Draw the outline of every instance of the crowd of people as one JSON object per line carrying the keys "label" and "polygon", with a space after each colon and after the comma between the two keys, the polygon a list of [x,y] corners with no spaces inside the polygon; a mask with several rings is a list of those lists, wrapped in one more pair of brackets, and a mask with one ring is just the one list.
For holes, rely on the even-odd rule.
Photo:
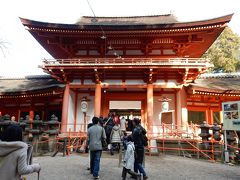
{"label": "crowd of people", "polygon": [[92,122],[88,127],[87,136],[87,145],[90,151],[90,174],[92,174],[94,179],[99,179],[99,171],[101,155],[104,148],[102,144],[102,140],[105,139],[110,146],[107,147],[112,155],[115,147],[119,152],[122,144],[125,150],[123,160],[122,180],[125,180],[128,172],[132,178],[137,179],[141,179],[142,176],[144,180],[148,179],[148,177],[143,166],[144,154],[144,148],[147,144],[145,137],[146,133],[147,133],[145,129],[141,126],[140,119],[134,118],[132,122],[133,127],[132,132],[128,135],[126,131],[126,122],[124,117],[120,119],[117,117],[111,115],[104,119],[102,118],[93,117]]}
{"label": "crowd of people", "polygon": [[[113,156],[114,150],[122,151],[122,146],[124,149],[124,156],[122,162],[123,164],[122,179],[125,180],[128,172],[134,179],[141,179],[142,175],[144,180],[149,179],[143,167],[144,151],[144,147],[146,144],[145,139],[143,138],[146,134],[146,130],[142,127],[140,123],[140,119],[134,118],[132,122],[133,127],[131,133],[127,133],[126,121],[124,117],[120,119],[115,116],[109,116],[108,118],[96,117],[92,117],[92,122],[88,124],[87,137],[87,146],[89,150],[90,160],[89,169],[94,179],[99,179],[100,161],[103,149],[105,150],[102,142],[105,141],[107,142],[109,151]],[[40,164],[30,164],[30,156],[28,152],[29,146],[23,142],[22,129],[18,124],[12,124],[4,131],[0,140],[0,176],[2,180],[18,180],[22,179],[22,175],[29,174],[35,172],[39,173],[41,169]]]}

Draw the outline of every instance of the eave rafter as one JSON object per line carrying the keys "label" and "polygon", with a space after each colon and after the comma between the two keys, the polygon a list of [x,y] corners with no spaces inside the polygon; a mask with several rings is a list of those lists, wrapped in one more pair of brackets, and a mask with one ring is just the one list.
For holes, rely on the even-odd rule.
{"label": "eave rafter", "polygon": [[153,70],[154,69],[150,68],[148,74],[149,74],[148,77],[148,83],[152,84],[153,82]]}
{"label": "eave rafter", "polygon": [[100,84],[101,82],[98,70],[96,69],[94,69],[95,77],[95,82],[96,84]]}

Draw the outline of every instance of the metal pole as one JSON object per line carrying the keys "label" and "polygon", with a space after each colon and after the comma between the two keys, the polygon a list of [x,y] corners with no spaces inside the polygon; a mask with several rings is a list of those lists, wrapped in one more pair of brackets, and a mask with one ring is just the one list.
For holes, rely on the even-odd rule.
{"label": "metal pole", "polygon": [[86,116],[86,112],[83,112],[84,116],[84,131],[83,129],[84,133],[85,134],[86,134],[86,130],[87,122]]}
{"label": "metal pole", "polygon": [[224,155],[225,159],[224,162],[227,163],[229,162],[229,154],[227,146],[227,133],[225,129],[224,132],[224,143],[225,141],[224,146]]}

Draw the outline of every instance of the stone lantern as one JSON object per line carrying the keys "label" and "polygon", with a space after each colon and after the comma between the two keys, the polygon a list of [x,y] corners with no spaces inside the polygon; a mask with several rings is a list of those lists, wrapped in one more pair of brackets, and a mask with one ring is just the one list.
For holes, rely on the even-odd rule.
{"label": "stone lantern", "polygon": [[220,141],[221,139],[221,131],[220,133],[221,129],[220,125],[219,125],[216,123],[214,123],[212,127],[213,133],[213,137],[216,141]]}
{"label": "stone lantern", "polygon": [[54,147],[56,140],[56,138],[59,133],[59,126],[60,122],[58,121],[58,117],[53,114],[51,117],[51,120],[44,123],[48,126],[48,130],[44,131],[44,133],[47,133],[49,137],[48,142],[49,150],[51,153],[54,149]]}
{"label": "stone lantern", "polygon": [[31,126],[29,130],[29,133],[31,133],[33,137],[33,144],[34,151],[36,154],[38,150],[38,146],[39,136],[42,132],[42,126],[43,122],[44,121],[40,120],[40,116],[38,115],[36,115],[34,120],[32,121],[30,121]]}
{"label": "stone lantern", "polygon": [[202,139],[204,147],[206,148],[204,149],[208,149],[209,145],[209,137],[211,137],[211,133],[210,135],[209,131],[211,127],[211,126],[206,123],[206,121],[202,121],[204,122],[200,125],[201,133],[199,135]]}

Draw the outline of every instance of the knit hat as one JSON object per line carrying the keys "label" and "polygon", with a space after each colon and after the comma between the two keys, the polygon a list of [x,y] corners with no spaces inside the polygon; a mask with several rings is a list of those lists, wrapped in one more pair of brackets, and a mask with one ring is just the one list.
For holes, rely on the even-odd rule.
{"label": "knit hat", "polygon": [[16,141],[20,141],[24,140],[22,138],[22,131],[23,131],[21,127],[19,125],[13,124],[9,126],[8,126],[4,132],[3,131],[3,136],[2,140],[5,141],[9,142]]}

